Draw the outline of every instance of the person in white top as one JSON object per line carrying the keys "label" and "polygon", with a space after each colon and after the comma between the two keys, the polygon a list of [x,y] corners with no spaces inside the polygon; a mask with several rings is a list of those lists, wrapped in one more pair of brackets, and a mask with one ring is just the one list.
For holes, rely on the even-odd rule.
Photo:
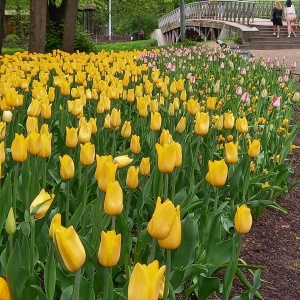
{"label": "person in white top", "polygon": [[292,29],[291,24],[296,18],[295,10],[294,5],[293,5],[291,0],[287,0],[286,3],[285,12],[286,22],[287,20],[288,37],[290,37],[291,31]]}

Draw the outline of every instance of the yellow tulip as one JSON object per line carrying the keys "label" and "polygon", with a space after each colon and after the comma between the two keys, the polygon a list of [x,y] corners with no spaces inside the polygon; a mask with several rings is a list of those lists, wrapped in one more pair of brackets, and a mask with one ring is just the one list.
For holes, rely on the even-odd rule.
{"label": "yellow tulip", "polygon": [[104,100],[100,99],[98,102],[96,110],[98,114],[102,114],[103,113],[105,109],[104,108]]}
{"label": "yellow tulip", "polygon": [[143,98],[137,98],[137,107],[136,105],[139,115],[142,117],[147,117],[148,115],[148,105],[145,99]]}
{"label": "yellow tulip", "polygon": [[5,145],[3,140],[0,144],[0,164],[3,164],[5,161]]}
{"label": "yellow tulip", "polygon": [[184,102],[187,100],[187,91],[185,90],[183,90],[180,95],[180,99],[183,103]]}
{"label": "yellow tulip", "polygon": [[152,113],[160,111],[159,110],[159,104],[157,100],[155,99],[153,100],[151,100],[150,103],[150,110]]}
{"label": "yellow tulip", "polygon": [[121,187],[118,181],[114,181],[114,182],[109,181],[108,183],[107,181],[107,188],[104,201],[104,209],[106,214],[112,216],[113,216],[117,215],[121,213],[123,209],[123,192]]}
{"label": "yellow tulip", "polygon": [[173,250],[178,248],[181,242],[181,223],[180,212],[180,208],[178,205],[176,208],[176,216],[173,224],[171,228],[170,234],[164,239],[160,240],[158,240],[160,246],[165,249],[169,250]]}
{"label": "yellow tulip", "polygon": [[100,246],[98,252],[98,260],[101,265],[107,267],[111,267],[116,266],[118,262],[120,257],[121,249],[121,234],[116,235],[115,229],[111,231],[107,231],[107,232],[102,231],[101,234],[101,239]]}
{"label": "yellow tulip", "polygon": [[146,176],[150,173],[150,159],[149,157],[145,157],[143,158],[142,159],[139,167],[139,171],[141,175]]}
{"label": "yellow tulip", "polygon": [[30,213],[33,214],[35,219],[40,219],[46,214],[52,203],[54,199],[55,196],[56,195],[47,193],[44,189],[42,189],[39,194],[33,201],[30,206]]}
{"label": "yellow tulip", "polygon": [[176,131],[179,133],[183,133],[185,131],[186,125],[186,117],[181,117],[176,127]]}
{"label": "yellow tulip", "polygon": [[49,235],[52,240],[54,239],[54,232],[61,227],[61,215],[60,213],[56,213],[53,217],[51,221],[49,231]]}
{"label": "yellow tulip", "polygon": [[66,80],[62,80],[61,83],[60,87],[61,91],[61,94],[65,96],[71,95],[70,94],[70,83]]}
{"label": "yellow tulip", "polygon": [[103,124],[104,128],[109,129],[111,128],[111,124],[110,120],[111,118],[110,114],[107,114],[105,117],[104,122],[104,126]]}
{"label": "yellow tulip", "polygon": [[38,155],[38,154],[41,150],[42,144],[41,140],[41,136],[39,132],[33,131],[27,137],[27,149],[28,153],[32,154],[33,155]]}
{"label": "yellow tulip", "polygon": [[91,134],[96,134],[97,132],[97,118],[93,118],[91,117],[88,122],[89,126],[90,124]]}
{"label": "yellow tulip", "polygon": [[168,115],[171,117],[173,117],[175,113],[174,105],[175,104],[171,103],[169,105],[168,111]]}
{"label": "yellow tulip", "polygon": [[234,143],[232,142],[228,142],[230,143],[225,143],[225,161],[230,164],[233,164],[237,162],[238,160],[238,142]]}
{"label": "yellow tulip", "polygon": [[151,113],[150,129],[153,131],[159,131],[161,127],[162,120],[161,116],[159,112],[153,112],[155,113]]}
{"label": "yellow tulip", "polygon": [[80,162],[84,165],[88,166],[93,164],[95,157],[95,145],[89,142],[83,145],[82,143],[80,146]]}
{"label": "yellow tulip", "polygon": [[128,300],[157,300],[159,295],[160,288],[164,272],[165,272],[166,266],[163,266],[159,268],[159,264],[157,260],[155,260],[147,266],[139,263],[136,264],[131,275],[128,287]]}
{"label": "yellow tulip", "polygon": [[252,143],[249,139],[248,155],[253,158],[257,157],[260,152],[260,140],[253,140]]}
{"label": "yellow tulip", "polygon": [[206,106],[208,110],[214,110],[216,105],[217,98],[215,97],[208,97],[206,102]]}
{"label": "yellow tulip", "polygon": [[51,154],[51,148],[52,134],[41,134],[40,136],[41,144],[41,148],[39,153],[38,154],[39,157],[44,158],[48,158]]}
{"label": "yellow tulip", "polygon": [[[8,214],[5,224],[5,230],[8,235],[13,235],[15,233],[16,229],[16,223],[13,208],[11,207]],[[1,290],[0,292],[1,294]],[[1,296],[0,298],[1,300]]]}
{"label": "yellow tulip", "polygon": [[127,173],[126,182],[126,186],[129,188],[133,189],[137,188],[139,182],[138,181],[139,168],[134,166],[130,166],[128,169]]}
{"label": "yellow tulip", "polygon": [[127,155],[124,155],[116,157],[113,159],[113,163],[117,165],[118,168],[122,168],[130,164],[133,160],[132,158],[131,158]]}
{"label": "yellow tulip", "polygon": [[26,122],[26,129],[28,134],[34,131],[38,132],[39,131],[38,128],[38,119],[36,117],[32,117],[28,116]]}
{"label": "yellow tulip", "polygon": [[96,155],[97,166],[96,168],[95,175],[96,181],[97,179],[99,189],[106,193],[107,189],[107,184],[109,181],[114,182],[117,168],[117,164],[113,164],[113,160],[111,155],[107,156],[102,156]]}
{"label": "yellow tulip", "polygon": [[234,223],[235,229],[238,233],[245,234],[249,232],[251,228],[252,224],[252,217],[250,208],[248,208],[246,204],[244,204],[240,206],[237,206],[237,210],[234,219]]}
{"label": "yellow tulip", "polygon": [[175,143],[161,145],[157,143],[156,145],[155,145],[158,157],[158,168],[160,172],[165,173],[171,173],[173,170],[175,166],[176,158],[176,150],[174,144]]}
{"label": "yellow tulip", "polygon": [[131,122],[129,121],[125,121],[123,125],[121,130],[121,134],[123,138],[127,138],[131,136],[132,129],[131,126]]}
{"label": "yellow tulip", "polygon": [[216,187],[223,186],[225,183],[227,178],[228,172],[228,168],[223,158],[222,160],[218,161],[213,161],[213,162],[209,160],[208,165],[209,170],[206,176],[206,180],[211,184]]}
{"label": "yellow tulip", "polygon": [[24,162],[27,158],[27,141],[23,135],[22,134],[20,135],[16,133],[15,136],[15,137],[12,143],[11,149],[13,160],[17,162]]}
{"label": "yellow tulip", "polygon": [[234,113],[228,112],[226,113],[224,113],[224,119],[223,124],[224,128],[229,130],[233,128],[234,126],[235,118],[233,114]]}
{"label": "yellow tulip", "polygon": [[78,139],[81,144],[86,144],[84,143],[90,142],[91,138],[91,133],[92,135],[91,128],[91,124],[87,123],[89,122],[84,121],[81,125],[79,130]]}
{"label": "yellow tulip", "polygon": [[68,228],[61,226],[55,230],[54,235],[54,242],[56,246],[62,263],[66,270],[70,272],[75,272],[80,269],[85,262],[86,258],[86,255],[84,247],[78,235],[72,226]]}
{"label": "yellow tulip", "polygon": [[177,92],[176,83],[177,82],[173,81],[170,86],[170,93],[172,94],[176,94]]}
{"label": "yellow tulip", "polygon": [[0,122],[0,139],[1,141],[4,140],[6,133],[6,123],[4,122]]}
{"label": "yellow tulip", "polygon": [[51,110],[52,104],[42,103],[41,108],[41,114],[44,119],[50,119],[51,117]]}
{"label": "yellow tulip", "polygon": [[175,163],[175,167],[177,167],[181,166],[182,162],[182,149],[181,144],[180,144],[177,142],[173,142],[175,148],[176,158]]}
{"label": "yellow tulip", "polygon": [[50,134],[49,129],[49,128],[48,124],[44,123],[44,125],[43,123],[40,129],[40,134],[44,134],[49,135]]}
{"label": "yellow tulip", "polygon": [[161,197],[157,197],[156,205],[155,210],[151,219],[148,224],[147,229],[148,233],[154,238],[160,240],[167,238],[170,233],[173,224],[177,214],[177,210],[180,208],[178,206],[176,209],[172,202],[168,199],[162,203]]}
{"label": "yellow tulip", "polygon": [[188,100],[187,105],[187,109],[189,114],[194,116],[195,115],[200,111],[200,106],[197,100],[196,100],[192,98]]}
{"label": "yellow tulip", "polygon": [[32,100],[28,107],[27,111],[27,115],[31,117],[38,117],[40,115],[41,111],[41,109],[42,101],[37,99],[32,99]]}
{"label": "yellow tulip", "polygon": [[238,118],[236,121],[236,128],[239,132],[240,133],[247,133],[248,131],[248,122],[246,118],[247,117],[242,117],[244,118]]}
{"label": "yellow tulip", "polygon": [[69,155],[64,155],[63,157],[59,156],[60,164],[60,175],[62,179],[67,180],[71,179],[74,177],[75,171],[75,167],[74,163],[72,159]]}
{"label": "yellow tulip", "polygon": [[221,129],[222,131],[223,125],[223,115],[219,116],[219,117],[217,121],[216,121],[214,126],[215,128],[216,129],[220,131]]}
{"label": "yellow tulip", "polygon": [[130,148],[131,152],[135,154],[139,154],[141,151],[140,141],[140,137],[136,135],[132,135],[130,143]]}
{"label": "yellow tulip", "polygon": [[112,128],[116,128],[120,126],[121,122],[121,111],[119,109],[113,108],[111,114],[110,120],[110,124]]}
{"label": "yellow tulip", "polygon": [[196,115],[196,117],[194,129],[195,133],[202,136],[207,134],[209,129],[209,114],[207,113],[201,112],[197,112]]}
{"label": "yellow tulip", "polygon": [[70,128],[66,127],[66,146],[69,148],[75,148],[77,146],[78,142],[78,135],[77,137],[78,128]]}
{"label": "yellow tulip", "polygon": [[0,299],[6,300],[10,300],[11,299],[10,290],[9,292],[9,287],[6,281],[3,277],[0,276]]}
{"label": "yellow tulip", "polygon": [[171,143],[173,140],[172,136],[169,131],[170,130],[163,129],[161,133],[159,143],[163,146],[165,144],[171,144]]}
{"label": "yellow tulip", "polygon": [[183,79],[178,79],[176,82],[176,88],[178,92],[182,92],[184,90],[184,86],[185,80]]}

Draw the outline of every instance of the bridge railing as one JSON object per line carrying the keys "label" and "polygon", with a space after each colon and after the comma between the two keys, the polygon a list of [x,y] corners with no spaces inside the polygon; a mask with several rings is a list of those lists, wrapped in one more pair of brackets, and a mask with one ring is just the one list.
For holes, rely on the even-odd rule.
{"label": "bridge railing", "polygon": [[[254,1],[240,1],[228,0],[220,1],[202,1],[190,3],[185,5],[185,19],[216,19],[234,22],[238,22],[249,25],[250,21],[252,20],[255,3]],[[170,26],[173,24],[180,22],[180,8],[176,8],[158,20],[158,24],[159,28],[162,28]]]}

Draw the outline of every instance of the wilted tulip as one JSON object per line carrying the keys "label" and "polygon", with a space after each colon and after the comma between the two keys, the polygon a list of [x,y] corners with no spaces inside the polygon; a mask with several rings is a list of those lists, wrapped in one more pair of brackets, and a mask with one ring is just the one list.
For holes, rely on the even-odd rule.
{"label": "wilted tulip", "polygon": [[232,142],[228,142],[230,143],[225,143],[225,161],[230,164],[233,164],[237,162],[238,160],[238,142],[234,143]]}
{"label": "wilted tulip", "polygon": [[114,182],[109,181],[107,184],[107,188],[104,201],[104,209],[106,214],[112,216],[113,216],[117,215],[121,213],[123,209],[123,192],[121,187],[118,181],[114,181]]}
{"label": "wilted tulip", "polygon": [[176,208],[176,216],[172,226],[171,229],[170,233],[167,237],[167,238],[160,240],[158,240],[160,246],[165,249],[169,250],[173,250],[178,248],[181,242],[181,227],[180,208],[178,205]]}
{"label": "wilted tulip", "polygon": [[116,235],[116,233],[113,229],[112,231],[108,231],[106,232],[102,231],[101,235],[101,239],[100,246],[98,252],[98,260],[101,265],[107,267],[111,267],[116,266],[118,262],[120,257],[121,249],[121,234]]}
{"label": "wilted tulip", "polygon": [[27,141],[23,135],[22,134],[20,135],[16,133],[15,136],[15,137],[12,143],[11,149],[13,160],[17,162],[24,162],[27,158]]}
{"label": "wilted tulip", "polygon": [[77,137],[78,128],[70,128],[66,127],[66,146],[70,148],[75,148],[77,146],[78,142],[78,135]]}
{"label": "wilted tulip", "polygon": [[86,255],[84,247],[78,235],[72,226],[68,228],[61,226],[54,231],[54,242],[57,248],[59,255],[61,261],[64,268],[70,272],[75,272],[80,269],[85,262],[86,258]]}
{"label": "wilted tulip", "polygon": [[[5,224],[5,230],[8,235],[13,235],[15,233],[16,229],[16,223],[13,208],[11,207],[8,214]],[[1,289],[0,291],[0,297],[1,295]]]}
{"label": "wilted tulip", "polygon": [[242,117],[244,118],[238,118],[236,121],[236,128],[239,132],[240,133],[247,133],[248,131],[248,122],[246,118],[247,117]]}
{"label": "wilted tulip", "polygon": [[47,193],[44,189],[42,189],[39,194],[33,201],[30,206],[30,214],[33,214],[35,219],[40,219],[46,214],[54,199],[55,196],[56,195]]}
{"label": "wilted tulip", "polygon": [[131,189],[133,189],[137,188],[139,182],[138,181],[139,168],[134,166],[130,166],[128,169],[127,173],[126,182],[126,186]]}
{"label": "wilted tulip", "polygon": [[168,199],[162,203],[161,197],[157,197],[156,205],[155,210],[151,219],[148,224],[147,229],[148,233],[154,238],[160,240],[167,238],[170,233],[173,224],[177,215],[177,211],[179,210],[179,206],[175,208],[174,204]]}
{"label": "wilted tulip", "polygon": [[222,160],[216,161],[210,161],[209,159],[208,166],[208,172],[206,176],[206,180],[211,184],[216,187],[223,186],[225,183],[227,178],[228,172],[228,168],[223,158]]}
{"label": "wilted tulip", "polygon": [[60,164],[60,175],[62,179],[67,180],[71,179],[74,177],[75,171],[75,167],[74,163],[72,159],[69,155],[64,155],[63,157],[59,156]]}
{"label": "wilted tulip", "polygon": [[207,113],[201,112],[197,112],[195,120],[195,124],[194,129],[195,133],[202,136],[207,134],[209,129],[209,114]]}
{"label": "wilted tulip", "polygon": [[80,162],[84,165],[88,166],[93,164],[95,157],[95,145],[89,142],[83,145],[82,143],[80,146]]}
{"label": "wilted tulip", "polygon": [[158,159],[158,168],[160,172],[165,173],[170,173],[174,170],[176,159],[176,150],[174,144],[175,143],[161,145],[157,143],[155,146],[156,148]]}
{"label": "wilted tulip", "polygon": [[130,164],[133,160],[132,158],[131,158],[127,155],[120,155],[122,156],[118,156],[113,159],[113,163],[117,165],[118,168],[122,168]]}
{"label": "wilted tulip", "polygon": [[155,113],[151,113],[150,129],[153,131],[159,131],[161,127],[162,120],[161,116],[159,112],[153,112]]}
{"label": "wilted tulip", "polygon": [[130,143],[130,148],[131,152],[135,154],[139,154],[141,151],[140,141],[140,137],[136,135],[132,135]]}
{"label": "wilted tulip", "polygon": [[260,140],[253,140],[252,143],[249,139],[248,155],[253,158],[257,157],[257,156],[260,152]]}
{"label": "wilted tulip", "polygon": [[154,300],[158,299],[161,284],[164,272],[165,272],[166,266],[159,268],[159,264],[157,260],[155,260],[147,266],[139,263],[136,264],[131,275],[128,287],[128,300]]}
{"label": "wilted tulip", "polygon": [[234,219],[234,223],[235,229],[238,233],[245,234],[249,232],[251,228],[252,224],[252,219],[250,207],[249,209],[246,204],[244,204],[240,206],[237,206],[237,210]]}

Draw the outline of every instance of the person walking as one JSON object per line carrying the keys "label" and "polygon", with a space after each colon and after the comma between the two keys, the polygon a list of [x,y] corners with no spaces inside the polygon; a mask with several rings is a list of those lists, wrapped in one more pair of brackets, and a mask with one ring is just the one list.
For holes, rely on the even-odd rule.
{"label": "person walking", "polygon": [[282,19],[282,15],[283,9],[281,3],[278,1],[277,0],[273,9],[272,15],[273,27],[273,35],[276,35],[276,27],[277,29],[277,36],[279,39],[280,31],[280,27],[283,26]]}
{"label": "person walking", "polygon": [[288,36],[289,38],[292,30],[292,23],[296,18],[295,9],[294,5],[293,5],[291,0],[287,0],[286,3],[285,11],[285,15],[287,23]]}

